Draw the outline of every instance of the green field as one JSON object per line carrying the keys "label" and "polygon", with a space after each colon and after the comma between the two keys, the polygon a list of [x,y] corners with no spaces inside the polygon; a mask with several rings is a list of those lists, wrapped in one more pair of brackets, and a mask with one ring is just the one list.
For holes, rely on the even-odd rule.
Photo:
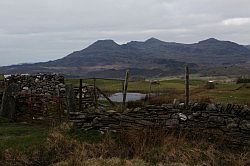
{"label": "green field", "polygon": [[[237,84],[233,81],[234,79],[226,77],[200,77],[196,75],[191,75],[190,80],[191,99],[199,97],[207,97],[211,98],[213,102],[231,103],[246,104],[250,104],[250,85],[244,86],[246,87],[239,88],[243,84]],[[151,85],[151,92],[160,93],[166,93],[171,96],[172,95],[179,95],[184,94],[185,88],[185,83],[184,79],[180,76],[173,77],[166,77],[158,79],[160,83],[159,85]],[[123,81],[119,80],[112,80],[96,79],[96,86],[100,88],[103,92],[110,93],[121,92],[123,87]],[[150,91],[150,80],[138,80],[136,81],[129,81],[128,86],[128,92],[132,92],[149,93]],[[217,88],[211,90],[204,88],[204,86],[208,80],[215,80],[216,84],[215,87]],[[75,87],[79,87],[79,79],[75,78],[65,78],[66,83],[72,83]],[[93,80],[88,79],[83,81],[83,82],[88,84],[93,85]],[[0,80],[3,78],[0,74]]]}
{"label": "green field", "polygon": [[[151,90],[153,91],[157,91],[164,92],[168,90],[173,89],[183,91],[185,87],[185,81],[181,79],[173,79],[171,80],[164,80],[160,81],[160,85],[152,85]],[[115,92],[119,92],[122,90],[123,86],[123,81],[117,80],[111,80],[97,79],[96,82],[96,86],[103,90],[104,91]],[[150,82],[148,81],[143,80],[140,80],[136,81],[129,81],[128,87],[128,91],[135,92],[149,92],[150,90]],[[192,80],[190,81],[191,89],[194,88],[205,82],[202,80]],[[66,78],[66,83],[72,83],[73,85],[78,87],[79,85],[79,79],[70,78]],[[86,79],[88,80],[83,80],[83,82],[89,84],[93,85],[93,80]]]}
{"label": "green field", "polygon": [[[250,89],[249,85],[245,86],[246,87],[239,88],[243,84],[236,84],[233,80],[235,79],[223,77],[199,77],[195,75],[191,76],[190,85],[191,94],[191,98],[204,97],[209,97],[214,102],[231,103],[246,104],[250,104]],[[167,94],[169,95],[184,94],[185,88],[185,80],[179,77],[167,77],[159,79],[160,85],[152,85],[151,92],[169,93]],[[102,91],[111,93],[118,92],[122,92],[122,86],[123,82],[119,80],[110,80],[96,79],[96,86],[100,88]],[[128,88],[128,92],[135,92],[148,93],[150,90],[150,85],[149,80],[139,80],[137,81],[129,81]],[[215,80],[216,84],[214,89],[206,89],[204,86],[208,80]],[[75,86],[79,86],[79,79],[66,78],[66,83],[71,83]],[[93,84],[93,80],[85,80],[82,82],[89,84]]]}
{"label": "green field", "polygon": [[8,148],[13,148],[24,151],[28,148],[31,148],[32,146],[36,146],[40,144],[46,139],[48,131],[45,127],[33,125],[24,124],[20,123],[10,123],[4,119],[0,117],[0,158],[1,156],[1,152]]}
{"label": "green field", "polygon": [[249,87],[245,87],[238,89],[241,85],[236,84],[232,83],[225,83],[223,84],[219,84],[216,89],[209,90],[205,90],[201,92],[198,94],[197,95],[203,96],[207,96],[213,98],[216,102],[229,103],[250,104],[250,89]]}

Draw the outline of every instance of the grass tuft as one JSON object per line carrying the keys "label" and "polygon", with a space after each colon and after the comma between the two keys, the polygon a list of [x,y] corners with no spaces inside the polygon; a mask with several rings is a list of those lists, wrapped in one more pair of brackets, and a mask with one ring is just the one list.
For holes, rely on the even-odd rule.
{"label": "grass tuft", "polygon": [[[70,129],[68,125],[64,125],[50,130],[50,131],[46,139],[40,145],[29,147],[26,150],[16,149],[14,147],[3,150],[3,156],[0,161],[4,165],[72,165],[147,165],[230,165],[242,166],[250,164],[250,154],[248,150],[243,148],[233,149],[227,146],[227,144],[218,138],[213,141],[208,140],[206,136],[195,136],[188,132],[166,132],[157,127],[148,128],[140,131],[124,131],[120,133],[113,134],[109,132],[103,135],[99,135],[99,140],[95,142],[88,140],[92,138],[86,135],[91,135],[94,133],[86,133],[82,134],[82,131],[74,130]],[[77,137],[72,136],[72,132],[79,135]]]}

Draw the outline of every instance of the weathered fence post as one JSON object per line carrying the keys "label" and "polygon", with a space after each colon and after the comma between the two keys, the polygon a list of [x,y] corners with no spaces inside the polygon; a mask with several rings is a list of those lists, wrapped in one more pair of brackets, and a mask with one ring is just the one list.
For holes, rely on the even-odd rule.
{"label": "weathered fence post", "polygon": [[96,78],[93,78],[94,92],[94,102],[95,108],[97,106],[97,102],[96,89]]}
{"label": "weathered fence post", "polygon": [[79,111],[83,110],[82,109],[82,85],[83,81],[84,80],[80,79],[79,92]]}
{"label": "weathered fence post", "polygon": [[33,118],[32,109],[33,111],[32,106],[32,92],[31,89],[28,93],[28,110],[30,114],[30,121],[33,121]]}
{"label": "weathered fence post", "polygon": [[190,67],[186,66],[185,77],[185,87],[186,85],[185,90],[185,105],[188,106],[189,102],[189,97],[190,93],[189,88],[189,68]]}
{"label": "weathered fence post", "polygon": [[60,90],[58,86],[56,90],[57,90],[57,105],[58,109],[57,107],[58,112],[59,122],[60,124],[62,121],[62,108],[61,101]]}
{"label": "weathered fence post", "polygon": [[69,113],[72,112],[76,112],[76,106],[74,93],[73,89],[73,85],[71,84],[66,84],[66,92],[67,108],[67,116],[69,116]]}
{"label": "weathered fence post", "polygon": [[30,111],[30,116],[32,122],[34,119],[34,108],[33,110],[34,106],[33,101],[33,95],[31,90],[30,95],[29,101],[30,105],[29,107]]}
{"label": "weathered fence post", "polygon": [[15,102],[15,98],[14,96],[17,92],[19,88],[18,85],[13,83],[14,84],[11,84],[7,87],[6,88],[3,94],[2,101],[2,103],[0,111],[0,115],[6,118],[8,118],[13,119],[15,116],[16,110],[15,105],[16,107]]}
{"label": "weathered fence post", "polygon": [[160,82],[158,80],[158,85],[157,96],[160,96]]}
{"label": "weathered fence post", "polygon": [[129,74],[129,70],[127,70],[126,73],[124,82],[123,87],[123,105],[122,106],[124,110],[126,107],[126,99],[128,84]]}
{"label": "weathered fence post", "polygon": [[152,86],[152,81],[150,79],[149,91],[148,98],[149,100],[151,96]]}

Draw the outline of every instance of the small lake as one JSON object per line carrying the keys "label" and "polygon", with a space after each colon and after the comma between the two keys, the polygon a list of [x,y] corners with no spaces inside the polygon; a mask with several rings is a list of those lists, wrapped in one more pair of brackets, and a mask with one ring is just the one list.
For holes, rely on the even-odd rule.
{"label": "small lake", "polygon": [[[126,100],[126,102],[131,101],[135,101],[143,99],[146,97],[146,94],[138,93],[127,93]],[[109,96],[110,100],[114,102],[122,102],[123,98],[123,93],[119,92],[120,93],[115,93]]]}

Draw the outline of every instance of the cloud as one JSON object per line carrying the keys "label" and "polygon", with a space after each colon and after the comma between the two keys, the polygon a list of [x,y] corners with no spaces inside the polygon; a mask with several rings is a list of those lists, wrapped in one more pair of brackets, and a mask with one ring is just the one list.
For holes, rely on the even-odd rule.
{"label": "cloud", "polygon": [[232,19],[227,19],[222,21],[222,24],[226,26],[240,26],[248,24],[250,24],[250,18],[230,18]]}
{"label": "cloud", "polygon": [[155,37],[165,41],[172,41],[186,43],[191,43],[208,38],[213,37],[224,40],[229,40],[245,44],[250,44],[250,26],[249,22],[250,14],[250,0],[154,0],[62,0],[0,0],[0,65],[6,65],[16,63],[43,61],[59,58],[65,56],[73,51],[82,49],[99,39],[112,39],[119,43],[125,43],[132,40],[145,40],[151,37]]}

